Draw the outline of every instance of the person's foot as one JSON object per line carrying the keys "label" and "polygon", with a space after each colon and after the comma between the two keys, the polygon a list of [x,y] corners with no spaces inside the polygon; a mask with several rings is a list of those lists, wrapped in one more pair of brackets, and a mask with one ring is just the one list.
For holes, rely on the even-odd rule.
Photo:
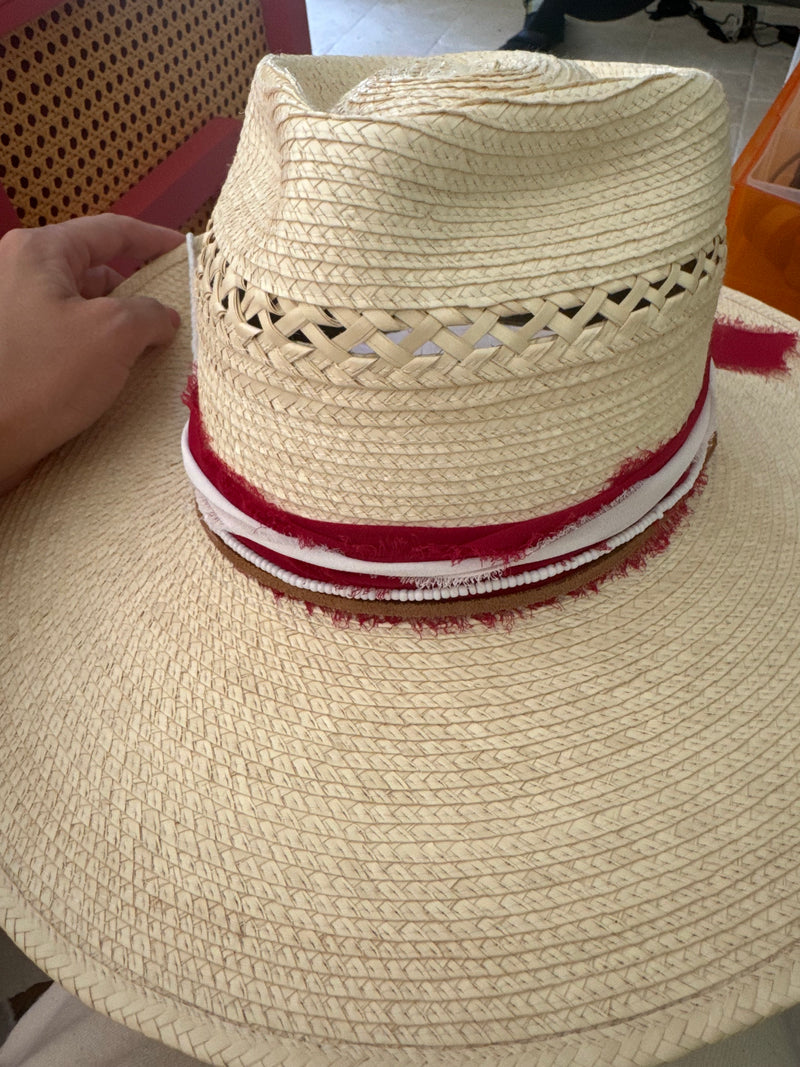
{"label": "person's foot", "polygon": [[520,32],[513,36],[501,46],[499,50],[521,50],[535,52],[550,52],[564,40],[564,23],[562,18],[557,24],[544,26],[536,24],[536,13],[532,13],[526,17],[524,25]]}

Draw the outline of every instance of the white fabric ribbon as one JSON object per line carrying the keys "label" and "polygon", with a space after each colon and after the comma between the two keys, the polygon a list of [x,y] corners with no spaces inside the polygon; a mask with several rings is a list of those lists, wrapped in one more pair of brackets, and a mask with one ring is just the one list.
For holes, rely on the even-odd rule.
{"label": "white fabric ribbon", "polygon": [[[531,566],[551,558],[558,562],[509,576],[498,576],[498,565],[481,559],[393,562],[368,561],[319,546],[308,546],[251,518],[227,500],[202,473],[188,446],[188,423],[181,440],[185,469],[195,491],[198,508],[209,529],[242,558],[290,584],[320,592],[360,599],[426,600],[478,594],[538,582],[589,563],[634,538],[659,519],[692,489],[703,467],[709,442],[715,428],[712,366],[707,397],[703,409],[683,445],[658,472],[642,480],[599,513],[534,546],[513,562],[514,568]],[[320,582],[298,576],[267,561],[239,541],[240,536],[287,558],[341,573],[342,584]],[[349,574],[365,574],[408,581],[409,589],[371,591],[346,585]]]}

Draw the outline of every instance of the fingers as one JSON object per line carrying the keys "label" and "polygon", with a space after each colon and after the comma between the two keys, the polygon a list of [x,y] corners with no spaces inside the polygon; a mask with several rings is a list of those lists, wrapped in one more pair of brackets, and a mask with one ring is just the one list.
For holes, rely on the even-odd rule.
{"label": "fingers", "polygon": [[92,267],[85,273],[80,286],[80,294],[83,298],[88,299],[109,295],[123,280],[123,275],[109,266]]}
{"label": "fingers", "polygon": [[49,296],[64,298],[76,295],[90,298],[107,294],[120,277],[107,266],[110,260],[117,258],[145,261],[172,250],[182,243],[185,237],[177,232],[124,216],[106,214],[71,220],[55,225],[38,228],[12,230],[3,236],[0,269],[14,277],[33,279]]}
{"label": "fingers", "polygon": [[154,298],[145,297],[117,298],[98,299],[94,306],[107,325],[110,341],[117,356],[127,367],[131,367],[141,353],[152,346],[166,346],[171,342],[180,323],[180,316],[176,310],[162,304]]}
{"label": "fingers", "polygon": [[120,392],[136,359],[148,348],[170,344],[180,320],[177,312],[154,299],[140,296],[124,297],[111,293],[120,277],[106,262],[113,257],[148,259],[177,247],[183,239],[180,234],[119,216],[98,216],[35,229],[11,231],[0,240],[0,285],[5,298],[0,304],[0,485],[20,477],[45,454],[86,428],[104,412]]}
{"label": "fingers", "polygon": [[72,257],[77,277],[92,268],[106,264],[111,260],[121,257],[144,261],[150,260],[175,248],[186,238],[175,231],[121,215],[104,214],[71,220],[50,229],[55,232],[65,251]]}

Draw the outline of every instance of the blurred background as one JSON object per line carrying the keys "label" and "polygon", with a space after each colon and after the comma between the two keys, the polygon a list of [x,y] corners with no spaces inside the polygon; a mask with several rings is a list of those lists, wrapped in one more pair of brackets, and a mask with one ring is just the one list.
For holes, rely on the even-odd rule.
{"label": "blurred background", "polygon": [[[777,40],[777,33],[766,24],[800,26],[800,9],[793,4],[755,5],[760,26],[755,36],[729,43],[710,37],[698,20],[687,15],[652,21],[646,12],[658,9],[656,0],[647,9],[623,19],[609,22],[587,22],[568,19],[565,39],[555,54],[572,58],[642,62],[699,67],[711,71],[724,85],[731,110],[732,152],[737,152],[752,134],[785,80],[793,54],[793,46]],[[522,0],[310,0],[306,0],[313,52],[318,53],[359,54],[433,54],[439,52],[496,48],[520,29],[523,19]],[[744,4],[705,0],[700,6],[706,15],[720,23],[723,32],[733,35],[742,19]]]}

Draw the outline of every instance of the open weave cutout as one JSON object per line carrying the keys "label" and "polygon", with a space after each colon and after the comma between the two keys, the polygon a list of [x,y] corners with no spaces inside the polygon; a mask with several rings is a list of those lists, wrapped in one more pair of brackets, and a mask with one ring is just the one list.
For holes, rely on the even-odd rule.
{"label": "open weave cutout", "polygon": [[75,0],[71,0],[36,18],[0,40],[0,108],[2,112],[0,178],[22,224],[39,225],[106,209],[214,116],[237,116],[243,111],[253,71],[266,48],[259,0]]}
{"label": "open weave cutout", "polygon": [[313,380],[381,386],[422,378],[431,386],[431,377],[449,377],[452,383],[530,375],[530,362],[523,358],[536,341],[550,341],[550,354],[560,360],[566,348],[592,340],[601,349],[648,328],[669,301],[676,322],[681,318],[676,303],[691,298],[716,281],[724,264],[724,240],[718,236],[689,260],[599,286],[480,308],[448,307],[425,310],[362,310],[313,306],[273,295],[247,283],[226,261],[209,230],[199,260],[212,317],[236,346],[258,351],[280,371],[290,371]]}

